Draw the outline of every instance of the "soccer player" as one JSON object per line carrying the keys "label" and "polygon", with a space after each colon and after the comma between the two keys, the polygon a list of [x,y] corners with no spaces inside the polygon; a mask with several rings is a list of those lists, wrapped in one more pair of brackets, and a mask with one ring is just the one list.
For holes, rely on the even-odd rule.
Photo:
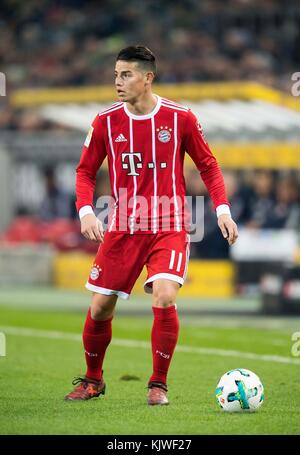
{"label": "soccer player", "polygon": [[[185,183],[183,173],[184,153],[188,153],[196,164],[213,202],[220,229],[230,245],[236,241],[238,234],[236,225],[231,216],[223,179],[220,169],[203,135],[200,123],[190,109],[154,94],[151,89],[156,73],[156,59],[152,52],[144,46],[130,46],[120,51],[116,59],[115,70],[115,86],[120,101],[97,115],[92,124],[84,144],[81,158],[77,168],[76,191],[76,204],[81,222],[81,232],[86,238],[100,243],[86,287],[93,293],[83,332],[83,342],[87,367],[85,376],[73,380],[74,390],[66,396],[66,400],[86,400],[106,393],[102,367],[106,350],[112,338],[112,321],[118,296],[127,300],[145,264],[149,273],[144,284],[145,291],[152,294],[153,325],[151,334],[153,370],[148,382],[148,392],[147,401],[149,405],[168,405],[167,390],[167,375],[179,332],[179,323],[176,306],[176,296],[185,279],[189,256],[189,235],[185,220]],[[102,224],[93,212],[93,196],[97,171],[107,156],[114,208],[105,234]],[[172,202],[161,210],[161,197]]]}

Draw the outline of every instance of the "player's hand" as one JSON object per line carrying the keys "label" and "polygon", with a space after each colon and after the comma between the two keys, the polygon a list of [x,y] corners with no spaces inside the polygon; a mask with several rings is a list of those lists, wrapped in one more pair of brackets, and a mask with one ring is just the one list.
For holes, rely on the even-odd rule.
{"label": "player's hand", "polygon": [[89,240],[102,243],[103,242],[104,234],[104,230],[101,221],[93,214],[88,214],[84,216],[83,216],[81,220],[81,232],[84,237]]}
{"label": "player's hand", "polygon": [[228,241],[229,245],[232,245],[237,240],[238,236],[238,229],[236,224],[233,220],[230,215],[226,214],[225,214],[218,216],[218,224],[224,237]]}

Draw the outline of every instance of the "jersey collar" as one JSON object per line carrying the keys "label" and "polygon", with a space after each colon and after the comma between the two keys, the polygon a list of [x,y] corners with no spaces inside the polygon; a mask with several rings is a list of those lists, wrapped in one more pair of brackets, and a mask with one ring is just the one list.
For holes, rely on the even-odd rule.
{"label": "jersey collar", "polygon": [[157,95],[155,95],[157,99],[157,102],[155,108],[149,114],[141,115],[136,115],[131,113],[128,109],[126,105],[126,102],[124,102],[124,110],[127,115],[131,118],[135,120],[144,120],[149,119],[155,116],[159,110],[161,106],[161,97]]}

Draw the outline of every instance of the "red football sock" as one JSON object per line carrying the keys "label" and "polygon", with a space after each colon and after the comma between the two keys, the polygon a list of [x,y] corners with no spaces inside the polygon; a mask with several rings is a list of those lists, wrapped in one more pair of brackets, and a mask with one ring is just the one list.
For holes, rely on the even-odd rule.
{"label": "red football sock", "polygon": [[102,365],[106,350],[112,338],[112,318],[102,321],[92,320],[90,307],[89,308],[83,332],[83,346],[84,344],[86,362],[87,366],[86,377],[97,380],[102,379]]}
{"label": "red football sock", "polygon": [[175,304],[166,308],[152,307],[154,318],[151,337],[152,343],[153,372],[149,382],[161,382],[166,384],[168,371],[174,350],[178,339],[179,329],[179,320]]}

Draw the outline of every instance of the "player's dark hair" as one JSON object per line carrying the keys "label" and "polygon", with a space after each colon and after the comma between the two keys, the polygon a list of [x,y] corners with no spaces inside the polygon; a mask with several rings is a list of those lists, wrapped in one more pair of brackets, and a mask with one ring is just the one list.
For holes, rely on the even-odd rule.
{"label": "player's dark hair", "polygon": [[116,61],[121,60],[129,62],[137,62],[139,66],[143,68],[144,70],[153,72],[156,76],[156,60],[155,56],[152,51],[148,48],[144,46],[140,45],[133,46],[129,46],[123,49],[119,52],[117,56]]}

